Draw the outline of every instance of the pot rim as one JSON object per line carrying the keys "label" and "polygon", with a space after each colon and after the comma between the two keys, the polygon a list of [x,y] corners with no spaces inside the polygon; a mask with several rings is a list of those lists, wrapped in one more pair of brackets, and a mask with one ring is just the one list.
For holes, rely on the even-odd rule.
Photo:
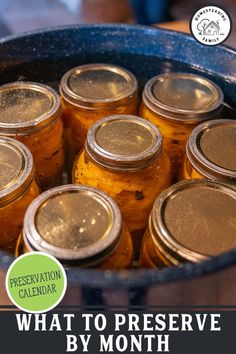
{"label": "pot rim", "polygon": [[[67,268],[66,270],[68,281],[72,286],[74,283],[92,288],[115,288],[130,289],[138,287],[148,287],[159,284],[165,284],[176,281],[185,280],[206,275],[210,273],[215,272],[225,267],[229,267],[236,262],[236,250],[234,250],[221,255],[213,257],[205,261],[198,263],[185,263],[180,267],[171,269],[167,267],[159,270],[149,269],[135,269],[120,271],[104,271],[92,269],[80,269],[76,267],[69,270]],[[12,262],[15,260],[15,257],[0,250],[0,270],[7,270]]]}

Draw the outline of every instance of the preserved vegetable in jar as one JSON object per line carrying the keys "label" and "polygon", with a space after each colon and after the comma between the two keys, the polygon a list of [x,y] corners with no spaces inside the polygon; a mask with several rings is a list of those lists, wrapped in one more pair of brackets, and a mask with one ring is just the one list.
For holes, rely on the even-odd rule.
{"label": "preserved vegetable in jar", "polygon": [[122,221],[121,214],[118,207],[111,197],[100,191],[86,186],[66,185],[48,190],[35,199],[28,209],[25,216],[23,231],[23,240],[21,235],[16,248],[16,255],[32,251],[39,251],[46,252],[56,257],[63,263],[65,267],[94,267],[105,270],[109,269],[118,270],[129,268],[132,264],[133,252],[132,242],[130,234],[127,228]]}
{"label": "preserved vegetable in jar", "polygon": [[139,252],[142,234],[147,225],[150,212],[154,201],[159,193],[160,193],[171,184],[172,179],[170,162],[162,147],[162,137],[158,129],[153,125],[147,121],[135,116],[117,115],[108,117],[98,122],[91,127],[88,133],[85,148],[78,156],[75,162],[73,170],[73,182],[81,184],[86,184],[100,189],[111,195],[120,207],[124,219],[133,237],[135,255]]}
{"label": "preserved vegetable in jar", "polygon": [[144,268],[157,268],[179,266],[185,262],[200,262],[217,255],[227,252],[236,248],[235,216],[236,214],[236,190],[231,186],[217,181],[195,179],[195,180],[182,181],[172,186],[161,194],[155,202],[150,216],[149,225],[143,241],[140,259],[140,266]]}
{"label": "preserved vegetable in jar", "polygon": [[186,155],[181,176],[182,179],[204,178],[215,180],[220,180],[225,183],[236,185],[236,120],[231,120],[221,119],[219,120],[214,120],[203,123],[195,128],[191,134],[187,143],[186,150]]}
{"label": "preserved vegetable in jar", "polygon": [[32,156],[29,150],[21,143],[17,140],[5,137],[0,137],[0,249],[13,252],[16,244],[17,239],[21,231],[23,223],[24,214],[28,206],[39,193],[38,187],[35,181],[35,173]]}
{"label": "preserved vegetable in jar", "polygon": [[177,177],[184,158],[186,143],[189,136],[194,127],[203,121],[217,118],[222,108],[223,94],[220,88],[213,82],[203,77],[197,75],[185,73],[170,73],[168,74],[162,74],[153,78],[147,82],[144,89],[142,103],[140,109],[140,116],[149,120],[159,128],[163,136],[163,140],[164,146],[170,158],[174,168],[175,173],[175,177]]}
{"label": "preserved vegetable in jar", "polygon": [[89,64],[76,67],[69,71],[63,76],[61,81],[60,90],[62,101],[64,124],[66,132],[66,136],[68,153],[70,157],[69,166],[71,165],[76,155],[83,146],[85,142],[88,130],[93,123],[100,119],[113,114],[137,114],[137,87],[138,89],[137,81],[133,74],[121,67],[109,64]]}
{"label": "preserved vegetable in jar", "polygon": [[51,88],[45,85],[37,83],[20,81],[13,83],[5,84],[0,87],[0,134],[6,136],[12,137],[24,143],[30,150],[34,159],[36,171],[36,179],[42,190],[46,189],[62,183],[62,174],[64,166],[64,158],[63,125],[61,117],[61,108],[59,95]]}

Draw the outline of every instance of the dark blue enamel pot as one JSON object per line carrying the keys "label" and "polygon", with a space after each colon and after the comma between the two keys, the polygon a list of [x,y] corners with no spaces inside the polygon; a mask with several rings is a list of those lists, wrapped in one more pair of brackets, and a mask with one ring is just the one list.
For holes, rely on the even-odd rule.
{"label": "dark blue enamel pot", "polygon": [[[223,46],[209,47],[199,44],[191,36],[175,32],[147,27],[120,25],[77,26],[49,29],[5,38],[0,40],[0,84],[17,80],[26,80],[44,82],[57,88],[62,74],[72,67],[82,64],[94,62],[111,63],[120,65],[132,71],[138,79],[141,88],[148,79],[155,75],[165,72],[178,71],[196,73],[206,76],[218,84],[224,92],[226,104],[233,109],[228,111],[231,118],[236,115],[233,110],[236,106],[236,52],[232,49]],[[147,270],[136,270],[118,273],[76,269],[68,271],[68,290],[64,299],[64,304],[77,305],[184,305],[236,305],[236,250],[199,264],[186,264],[179,269]],[[14,258],[0,251],[0,304],[10,304],[4,289],[5,272]]]}

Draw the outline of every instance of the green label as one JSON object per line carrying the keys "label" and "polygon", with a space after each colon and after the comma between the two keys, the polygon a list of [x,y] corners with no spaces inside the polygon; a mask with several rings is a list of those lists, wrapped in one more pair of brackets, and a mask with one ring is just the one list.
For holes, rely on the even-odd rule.
{"label": "green label", "polygon": [[59,304],[65,293],[67,286],[67,277],[64,268],[58,260],[52,256],[41,252],[33,252],[22,255],[11,264],[6,276],[6,289],[9,297],[15,306],[26,312],[39,313],[49,311]]}

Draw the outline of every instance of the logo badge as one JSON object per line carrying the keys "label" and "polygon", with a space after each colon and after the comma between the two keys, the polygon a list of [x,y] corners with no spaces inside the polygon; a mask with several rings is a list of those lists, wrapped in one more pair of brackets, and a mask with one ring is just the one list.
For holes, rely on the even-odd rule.
{"label": "logo badge", "polygon": [[15,306],[24,311],[32,313],[42,313],[51,310],[58,305],[63,298],[67,287],[67,277],[64,268],[58,260],[52,256],[48,254],[40,252],[30,252],[19,257],[13,262],[8,270],[5,283],[7,292],[10,299]]}
{"label": "logo badge", "polygon": [[222,9],[216,6],[207,6],[198,10],[193,16],[191,20],[190,27],[192,34],[197,41],[205,45],[214,46],[224,42],[229,35],[232,27],[231,20],[228,14]]}

